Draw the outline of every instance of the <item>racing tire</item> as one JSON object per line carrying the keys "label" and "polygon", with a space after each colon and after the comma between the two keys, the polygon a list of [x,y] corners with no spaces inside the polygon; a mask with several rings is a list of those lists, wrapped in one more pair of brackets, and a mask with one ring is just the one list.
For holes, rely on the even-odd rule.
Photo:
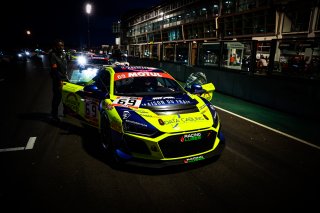
{"label": "racing tire", "polygon": [[106,153],[107,155],[107,159],[110,163],[115,164],[119,163],[119,160],[115,152],[115,146],[112,140],[112,132],[110,127],[110,123],[108,117],[106,113],[102,113],[101,115],[100,130],[100,135],[101,145],[103,149]]}
{"label": "racing tire", "polygon": [[104,149],[108,151],[109,150],[112,148],[111,132],[109,123],[109,119],[108,119],[106,114],[104,113],[101,114],[100,132],[101,140],[101,144]]}

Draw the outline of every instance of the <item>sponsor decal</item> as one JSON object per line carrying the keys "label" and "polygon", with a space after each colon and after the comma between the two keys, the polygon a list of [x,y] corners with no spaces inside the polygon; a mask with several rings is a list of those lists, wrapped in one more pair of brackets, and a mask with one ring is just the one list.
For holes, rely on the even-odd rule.
{"label": "sponsor decal", "polygon": [[177,128],[180,129],[178,126],[180,125],[178,124],[184,124],[191,123],[199,121],[204,121],[205,119],[204,117],[200,116],[193,117],[181,118],[179,114],[177,114],[177,117],[179,118],[173,118],[168,120],[164,120],[163,122],[164,124],[162,125],[170,125],[172,128],[177,129]]}
{"label": "sponsor decal", "polygon": [[181,118],[181,117],[169,119],[170,120],[164,120],[164,125],[167,125],[181,123],[189,123],[191,122],[202,121],[206,119],[202,116],[195,116],[197,117],[193,117]]}
{"label": "sponsor decal", "polygon": [[115,73],[114,77],[114,81],[120,80],[126,78],[143,77],[155,77],[168,78],[173,79],[173,77],[167,73],[155,72],[144,71],[140,71],[138,72],[127,72]]}
{"label": "sponsor decal", "polygon": [[128,76],[129,78],[136,77],[161,77],[163,76],[162,73],[154,72],[128,72]]}
{"label": "sponsor decal", "polygon": [[134,121],[130,120],[126,120],[126,123],[129,123],[140,126],[147,127],[147,125],[145,124]]}
{"label": "sponsor decal", "polygon": [[123,114],[123,119],[126,119],[130,117],[130,112],[128,111],[124,111]]}
{"label": "sponsor decal", "polygon": [[176,98],[172,96],[169,96],[165,97],[153,97],[152,100],[156,100],[167,99],[174,99]]}
{"label": "sponsor decal", "polygon": [[202,136],[201,137],[201,133],[192,133],[190,134],[186,134],[182,136],[181,136],[180,140],[181,142],[185,142],[192,141],[201,140]]}
{"label": "sponsor decal", "polygon": [[199,161],[206,159],[201,155],[202,156],[197,156],[186,159],[184,159],[184,163],[187,164],[187,163],[191,163]]}
{"label": "sponsor decal", "polygon": [[[148,111],[143,110],[139,110],[135,112],[139,113],[138,114],[144,117],[155,117]],[[138,108],[141,109],[143,108]]]}
{"label": "sponsor decal", "polygon": [[138,71],[151,71],[156,70],[156,68],[152,68],[144,66],[125,66],[120,68],[124,69],[122,70]]}
{"label": "sponsor decal", "polygon": [[153,116],[149,114],[141,114],[141,116],[146,117],[152,118]]}
{"label": "sponsor decal", "polygon": [[138,112],[140,114],[149,114],[150,112],[146,110],[144,110],[141,108],[140,108],[135,112]]}
{"label": "sponsor decal", "polygon": [[118,66],[114,68],[114,71],[117,72],[134,71],[155,71],[158,69],[149,67],[141,66],[127,66],[121,65],[123,66]]}
{"label": "sponsor decal", "polygon": [[142,104],[141,106],[157,106],[169,104],[189,104],[192,102],[188,100],[174,99],[159,99],[161,100],[157,100],[147,101],[147,102]]}
{"label": "sponsor decal", "polygon": [[114,108],[112,104],[110,104],[106,103],[105,106],[106,109],[108,110],[112,110]]}
{"label": "sponsor decal", "polygon": [[77,113],[79,112],[79,105],[80,105],[78,101],[77,96],[73,93],[69,93],[66,98],[65,104],[73,111]]}

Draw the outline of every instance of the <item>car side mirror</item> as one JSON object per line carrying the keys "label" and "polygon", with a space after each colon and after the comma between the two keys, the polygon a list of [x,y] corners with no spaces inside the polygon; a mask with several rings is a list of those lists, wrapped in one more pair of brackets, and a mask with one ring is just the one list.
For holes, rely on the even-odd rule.
{"label": "car side mirror", "polygon": [[86,92],[92,93],[95,92],[99,91],[99,88],[95,85],[88,85],[86,86],[85,86],[83,90]]}
{"label": "car side mirror", "polygon": [[83,90],[84,92],[92,94],[93,97],[96,97],[100,99],[104,99],[108,97],[109,97],[109,92],[107,91],[103,91],[96,86],[97,85],[91,84],[93,85],[89,85],[85,86]]}
{"label": "car side mirror", "polygon": [[202,85],[198,84],[192,84],[190,89],[189,90],[190,93],[195,94],[201,94],[206,91],[204,89],[203,91]]}

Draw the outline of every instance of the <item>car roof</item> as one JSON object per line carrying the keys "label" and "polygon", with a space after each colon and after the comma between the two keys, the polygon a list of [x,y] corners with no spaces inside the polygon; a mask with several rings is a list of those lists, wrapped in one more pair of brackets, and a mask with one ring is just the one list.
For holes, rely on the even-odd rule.
{"label": "car roof", "polygon": [[113,69],[115,73],[126,72],[155,72],[166,73],[165,71],[158,68],[151,67],[139,66],[114,66]]}

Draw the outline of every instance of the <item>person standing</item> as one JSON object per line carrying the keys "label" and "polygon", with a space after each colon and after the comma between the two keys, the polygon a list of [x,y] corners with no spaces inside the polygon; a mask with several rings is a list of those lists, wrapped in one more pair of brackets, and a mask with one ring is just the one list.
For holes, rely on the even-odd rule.
{"label": "person standing", "polygon": [[67,72],[67,60],[66,55],[64,49],[64,43],[62,40],[58,39],[54,41],[54,43],[53,47],[49,52],[49,57],[50,69],[51,67],[50,73],[52,80],[52,88],[53,94],[52,98],[51,113],[52,119],[55,121],[60,121],[58,114],[59,105],[60,105],[62,97],[62,92],[63,80],[66,80]]}

